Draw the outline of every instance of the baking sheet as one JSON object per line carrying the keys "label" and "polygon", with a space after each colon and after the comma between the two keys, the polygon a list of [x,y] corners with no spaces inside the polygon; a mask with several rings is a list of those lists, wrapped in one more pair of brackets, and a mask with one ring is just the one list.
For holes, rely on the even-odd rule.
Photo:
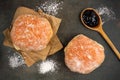
{"label": "baking sheet", "polygon": [[9,62],[9,56],[13,55],[16,51],[8,47],[2,45],[4,37],[2,31],[11,25],[11,22],[16,9],[20,6],[23,6],[31,8],[35,10],[37,9],[36,6],[39,6],[47,1],[59,1],[57,0],[0,0],[0,80],[120,80],[120,62],[114,54],[114,53],[109,46],[105,41],[100,35],[100,34],[94,31],[92,31],[84,27],[80,21],[79,17],[80,13],[84,8],[91,7],[97,9],[101,7],[106,7],[113,11],[114,13],[114,19],[110,18],[109,20],[106,20],[107,17],[104,16],[102,17],[105,21],[104,25],[103,23],[103,28],[104,30],[113,42],[120,52],[120,36],[119,38],[120,32],[120,14],[119,16],[120,10],[120,4],[118,0],[108,0],[110,1],[104,0],[95,0],[97,1],[91,0],[83,0],[85,1],[77,0],[59,0],[64,2],[61,7],[63,8],[59,10],[57,15],[54,16],[61,18],[62,18],[62,22],[58,32],[58,36],[63,44],[64,48],[70,40],[75,36],[78,34],[83,34],[95,40],[103,45],[105,49],[105,53],[106,57],[104,62],[101,66],[91,73],[86,75],[78,74],[80,73],[71,72],[66,66],[64,62],[64,54],[63,49],[55,54],[55,55],[49,57],[49,59],[55,60],[58,64],[59,62],[58,68],[55,72],[51,72],[44,74],[40,74],[37,69],[37,64],[41,62],[41,61],[38,62],[32,66],[28,68],[26,65],[20,66],[14,69],[10,67]]}

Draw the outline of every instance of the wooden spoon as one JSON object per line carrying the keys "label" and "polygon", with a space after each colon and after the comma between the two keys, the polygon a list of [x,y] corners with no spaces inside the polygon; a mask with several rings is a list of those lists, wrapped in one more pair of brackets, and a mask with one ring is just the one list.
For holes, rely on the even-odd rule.
{"label": "wooden spoon", "polygon": [[[109,45],[115,53],[118,58],[119,60],[120,58],[120,54],[118,50],[116,48],[112,42],[106,34],[102,28],[102,22],[101,18],[97,12],[96,13],[95,9],[91,8],[87,8],[85,9],[81,12],[81,16],[80,17],[82,22],[84,26],[92,30],[94,30],[100,33]],[[93,26],[91,26],[86,23],[85,22],[83,19],[83,15],[85,11],[89,10],[87,11],[93,11],[94,14],[95,12],[97,19],[96,17],[96,21],[98,18],[98,25],[97,23]],[[87,17],[87,19],[88,19],[88,18]],[[92,19],[91,18],[91,20],[92,20]],[[94,22],[94,19],[93,20]],[[97,25],[96,26],[96,24],[97,24]]]}

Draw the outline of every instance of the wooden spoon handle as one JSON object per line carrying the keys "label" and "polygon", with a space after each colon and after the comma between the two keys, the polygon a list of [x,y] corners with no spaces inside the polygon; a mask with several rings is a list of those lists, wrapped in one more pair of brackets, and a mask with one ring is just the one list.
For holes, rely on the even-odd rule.
{"label": "wooden spoon handle", "polygon": [[102,28],[98,30],[99,32],[103,37],[112,49],[115,53],[119,60],[120,58],[120,53],[119,52],[112,42],[103,30]]}

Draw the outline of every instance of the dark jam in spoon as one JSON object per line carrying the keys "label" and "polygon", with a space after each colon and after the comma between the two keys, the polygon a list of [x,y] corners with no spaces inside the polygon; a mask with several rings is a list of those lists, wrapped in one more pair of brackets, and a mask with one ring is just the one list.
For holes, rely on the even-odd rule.
{"label": "dark jam in spoon", "polygon": [[92,27],[96,27],[99,23],[99,19],[98,15],[93,11],[95,10],[88,10],[84,11],[84,12],[82,16],[83,21],[87,26]]}

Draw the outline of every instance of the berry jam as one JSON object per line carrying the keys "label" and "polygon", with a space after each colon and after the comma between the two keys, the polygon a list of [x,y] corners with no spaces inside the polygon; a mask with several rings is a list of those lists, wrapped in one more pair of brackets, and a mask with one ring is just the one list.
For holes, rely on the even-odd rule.
{"label": "berry jam", "polygon": [[99,23],[99,18],[97,14],[96,14],[94,10],[88,10],[84,11],[84,12],[82,16],[82,18],[85,24],[90,27],[96,27]]}

